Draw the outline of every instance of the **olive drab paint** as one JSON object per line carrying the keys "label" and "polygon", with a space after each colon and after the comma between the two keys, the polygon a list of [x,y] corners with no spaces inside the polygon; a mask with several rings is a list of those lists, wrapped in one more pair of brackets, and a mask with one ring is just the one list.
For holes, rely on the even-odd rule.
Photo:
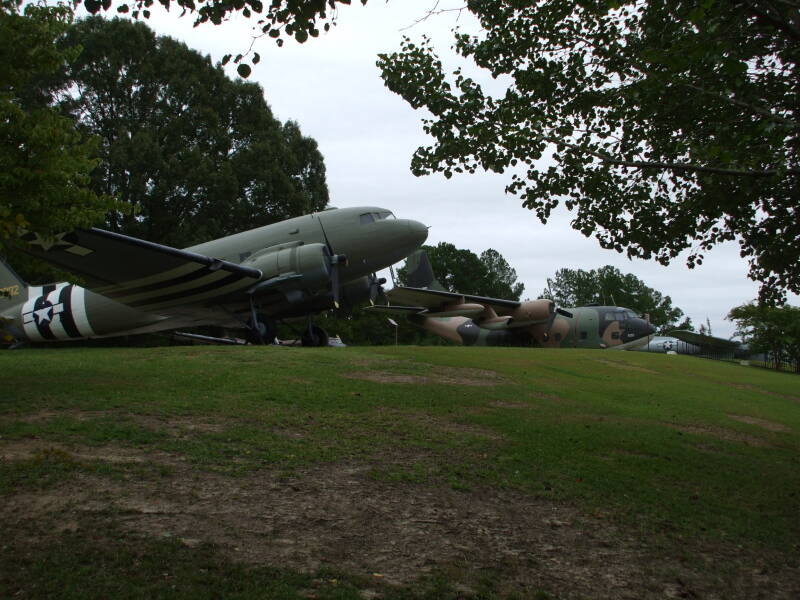
{"label": "olive drab paint", "polygon": [[[83,287],[66,282],[28,287],[8,266],[0,260],[0,343],[53,342],[144,333],[208,324],[247,329],[256,340],[269,342],[276,320],[309,316],[341,304],[352,305],[369,302],[382,290],[375,272],[398,262],[418,248],[427,239],[428,227],[416,221],[396,218],[389,210],[368,206],[329,210],[305,215],[180,250],[101,229],[77,230],[46,238],[33,233],[24,234],[26,252],[82,277]],[[317,327],[314,340],[327,340]]]}

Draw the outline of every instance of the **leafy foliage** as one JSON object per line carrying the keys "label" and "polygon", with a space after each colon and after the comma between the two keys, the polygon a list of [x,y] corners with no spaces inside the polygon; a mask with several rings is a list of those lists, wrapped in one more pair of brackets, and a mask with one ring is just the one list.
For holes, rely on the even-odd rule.
{"label": "leafy foliage", "polygon": [[[516,282],[517,277],[516,272],[508,263],[500,253],[493,249],[486,250],[478,256],[469,250],[456,248],[452,243],[442,242],[435,246],[425,245],[421,247],[426,251],[434,273],[439,282],[449,291],[496,298],[519,300],[524,288],[524,284]],[[404,266],[398,272],[398,279],[401,284],[406,284],[406,270]]]}
{"label": "leafy foliage", "polygon": [[[335,24],[338,4],[350,5],[350,0],[270,0],[266,2],[259,0],[158,0],[159,4],[168,10],[172,7],[180,7],[184,13],[195,14],[195,26],[208,22],[218,25],[235,13],[257,20],[254,28],[255,38],[266,36],[275,40],[278,47],[283,45],[285,36],[293,37],[298,43],[304,43],[310,37],[317,37],[320,33],[319,22],[326,33]],[[150,19],[153,0],[136,0],[114,3],[110,0],[82,0],[87,11],[93,14],[110,10],[115,4],[117,13],[129,14],[135,19],[141,18]],[[225,55],[222,64],[227,64],[232,59],[238,64],[237,71],[241,77],[248,78],[252,68],[243,60],[247,58],[255,65],[261,60],[259,54],[252,51],[252,45],[246,53]],[[367,0],[361,0],[361,4],[366,4]],[[81,0],[75,0],[76,4],[80,4]]]}
{"label": "leafy foliage", "polygon": [[73,121],[49,107],[41,93],[41,81],[59,70],[76,53],[57,48],[55,42],[62,37],[72,21],[72,11],[66,6],[26,5],[22,14],[19,9],[21,3],[15,0],[1,0],[0,5],[0,141],[0,249],[10,250],[25,228],[44,237],[80,226],[92,225],[101,219],[111,205],[110,199],[88,189],[89,174],[97,162],[92,156],[97,140],[81,137],[75,130]]}
{"label": "leafy foliage", "polygon": [[691,321],[687,317],[681,324],[677,323],[684,314],[682,310],[672,306],[672,299],[649,287],[634,274],[623,274],[618,268],[608,265],[597,269],[588,270],[563,268],[556,271],[555,277],[547,280],[548,284],[541,297],[549,298],[555,301],[557,305],[565,307],[575,307],[590,304],[611,304],[629,308],[643,315],[648,314],[651,322],[662,333],[676,328],[683,329],[692,329]]}
{"label": "leafy foliage", "polygon": [[101,163],[91,176],[94,190],[124,199],[127,209],[110,214],[108,227],[139,237],[180,247],[325,208],[328,200],[324,162],[314,140],[303,136],[297,123],[280,124],[271,114],[260,85],[228,79],[221,68],[213,66],[209,59],[168,37],[157,37],[147,25],[119,19],[107,21],[96,16],[77,23],[66,36],[65,47],[83,49],[65,76],[64,87],[68,92],[60,101],[62,108],[74,115],[83,133],[101,138]]}
{"label": "leafy foliage", "polygon": [[783,300],[786,290],[800,293],[800,143],[797,96],[800,91],[800,4],[795,0],[707,0],[700,3],[687,0],[568,0],[525,2],[510,0],[470,0],[466,7],[480,22],[483,32],[476,36],[455,32],[455,50],[506,86],[505,94],[493,96],[459,68],[448,77],[428,38],[418,43],[406,37],[399,52],[379,57],[384,83],[415,108],[426,108],[433,116],[422,123],[435,144],[417,149],[411,162],[414,174],[511,170],[511,180],[506,189],[515,194],[544,222],[561,202],[576,214],[572,226],[587,236],[594,235],[603,247],[666,264],[689,248],[688,266],[701,265],[704,253],[719,243],[736,239],[750,264],[750,277],[762,283],[760,294],[763,299]]}
{"label": "leafy foliage", "polygon": [[737,327],[736,334],[749,344],[751,351],[758,353],[765,353],[769,355],[777,369],[781,368],[785,359],[794,364],[795,369],[800,371],[800,307],[785,305],[781,307],[770,306],[753,302],[736,307],[729,312],[727,319],[734,321]]}

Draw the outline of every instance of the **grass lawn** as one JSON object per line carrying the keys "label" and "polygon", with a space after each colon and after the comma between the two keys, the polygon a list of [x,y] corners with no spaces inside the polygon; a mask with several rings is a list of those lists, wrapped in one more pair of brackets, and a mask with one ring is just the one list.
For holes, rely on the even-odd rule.
{"label": "grass lawn", "polygon": [[800,377],[691,357],[605,351],[441,347],[303,348],[262,347],[179,347],[136,349],[35,349],[0,353],[0,545],[0,597],[419,598],[800,598]]}

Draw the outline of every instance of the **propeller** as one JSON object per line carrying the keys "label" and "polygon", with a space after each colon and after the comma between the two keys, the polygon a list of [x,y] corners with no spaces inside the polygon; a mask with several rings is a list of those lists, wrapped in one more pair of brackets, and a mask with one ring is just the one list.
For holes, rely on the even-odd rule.
{"label": "propeller", "polygon": [[341,289],[340,282],[340,274],[339,270],[341,266],[347,266],[347,257],[342,254],[335,254],[331,253],[330,261],[331,267],[331,286],[335,309],[340,307],[340,293]]}
{"label": "propeller", "polygon": [[329,240],[321,220],[319,220],[320,227],[322,231],[324,240],[330,256],[330,262],[331,270],[330,274],[331,284],[331,290],[334,302],[334,307],[338,309],[340,306],[340,295],[341,293],[339,269],[343,266],[347,266],[347,257],[343,254],[337,254],[334,250]]}
{"label": "propeller", "polygon": [[377,299],[382,299],[384,304],[388,304],[388,302],[383,285],[388,281],[384,278],[378,278],[375,272],[369,276],[369,298],[370,304],[374,305]]}

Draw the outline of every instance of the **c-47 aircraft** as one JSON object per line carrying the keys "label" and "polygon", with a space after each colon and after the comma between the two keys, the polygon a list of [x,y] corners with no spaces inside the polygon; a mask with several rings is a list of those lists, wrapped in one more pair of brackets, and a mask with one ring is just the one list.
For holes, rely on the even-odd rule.
{"label": "c-47 aircraft", "polygon": [[470,295],[445,291],[435,278],[426,254],[421,250],[408,258],[408,287],[396,287],[387,293],[389,304],[372,306],[369,310],[406,315],[411,323],[458,344],[481,346],[524,346],[628,349],[647,344],[649,336],[655,332],[655,328],[631,310],[614,306],[590,306],[566,309],[556,308],[553,300],[543,299],[523,302]]}
{"label": "c-47 aircraft", "polygon": [[[249,342],[272,343],[278,320],[304,317],[342,305],[349,306],[374,300],[383,290],[375,272],[405,258],[427,239],[427,227],[418,221],[398,219],[389,211],[375,206],[324,210],[180,250],[97,228],[78,230],[49,239],[26,233],[27,252],[82,277],[86,287],[66,283],[29,287],[0,261],[0,342],[13,345],[29,341],[41,342],[118,336],[210,324],[246,329]],[[327,345],[327,334],[310,320],[302,338],[304,345]]]}

